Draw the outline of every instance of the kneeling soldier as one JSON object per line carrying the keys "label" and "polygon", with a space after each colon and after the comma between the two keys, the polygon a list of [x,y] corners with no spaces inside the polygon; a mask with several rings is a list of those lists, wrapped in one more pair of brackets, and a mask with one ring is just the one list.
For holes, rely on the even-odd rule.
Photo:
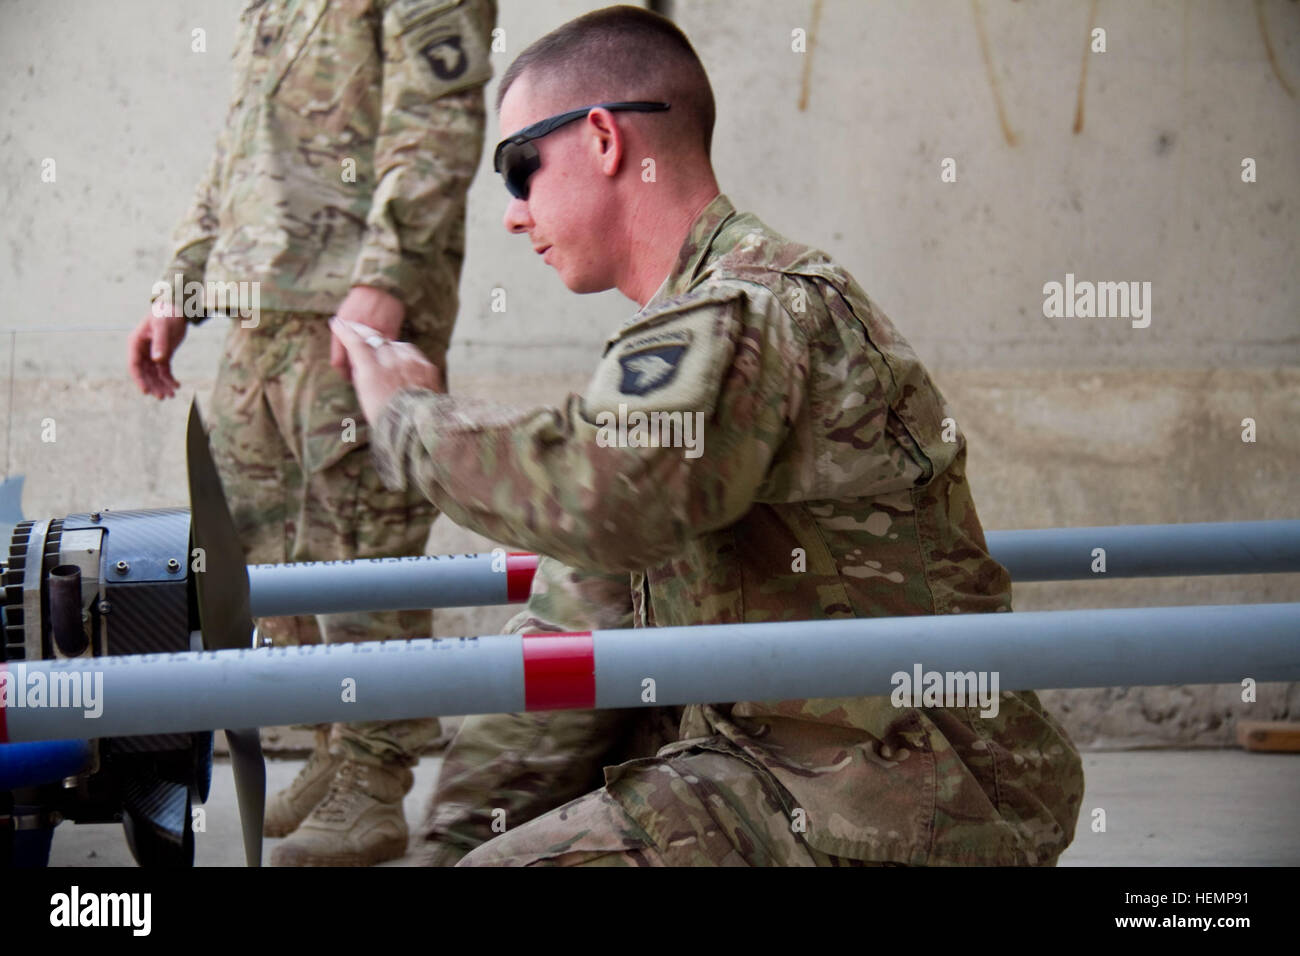
{"label": "kneeling soldier", "polygon": [[[497,100],[504,139],[494,157],[513,197],[504,216],[576,293],[616,288],[641,307],[612,337],[587,389],[558,408],[502,408],[440,394],[437,372],[414,351],[397,344],[373,349],[344,329],[362,405],[374,427],[376,464],[393,488],[413,483],[453,520],[497,540],[542,553],[580,571],[627,572],[637,627],[1010,611],[1010,579],[989,553],[965,475],[965,439],[943,440],[946,403],[908,343],[844,269],[822,252],[783,238],[721,195],[708,157],[715,109],[707,75],[686,38],[669,21],[632,7],[614,7],[573,20],[527,48],[504,74]],[[497,837],[467,855],[461,864],[724,865],[1053,864],[1072,838],[1082,796],[1081,759],[1032,691],[1003,692],[992,717],[975,706],[897,707],[886,697],[712,703],[686,708],[677,740],[650,756],[605,769],[605,787]],[[636,421],[639,412],[685,441],[687,421],[704,425],[687,448],[613,426]]]}

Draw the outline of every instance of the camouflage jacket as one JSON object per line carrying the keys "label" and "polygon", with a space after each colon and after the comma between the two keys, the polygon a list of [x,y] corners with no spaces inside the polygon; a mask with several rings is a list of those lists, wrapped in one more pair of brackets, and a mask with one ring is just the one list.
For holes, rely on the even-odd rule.
{"label": "camouflage jacket", "polygon": [[373,285],[394,294],[406,304],[412,336],[445,350],[457,308],[457,289],[464,248],[466,193],[481,157],[485,120],[483,85],[490,76],[489,50],[496,0],[253,0],[241,15],[235,46],[233,98],[209,169],[175,235],[175,254],[162,279],[170,287],[177,272],[188,280],[216,283],[258,281],[261,309],[331,313],[353,284]]}
{"label": "camouflage jacket", "polygon": [[[381,474],[396,487],[413,480],[451,519],[497,540],[541,552],[580,570],[628,570],[638,626],[1011,611],[1009,575],[990,557],[965,476],[965,443],[942,396],[897,330],[844,270],[822,253],[784,239],[719,195],[698,217],[664,286],[611,340],[585,395],[571,395],[563,408],[508,409],[409,388],[395,394],[376,431],[375,456]],[[1072,839],[1082,796],[1082,764],[1070,740],[1030,691],[1001,691],[997,715],[982,718],[978,707],[895,707],[888,697],[721,703],[686,708],[679,748],[721,745],[775,776],[802,812],[808,843],[829,855],[917,864],[1051,864]],[[704,442],[697,448],[636,446],[630,429],[622,446],[600,431],[612,414],[701,412]],[[655,819],[637,820],[654,834]]]}

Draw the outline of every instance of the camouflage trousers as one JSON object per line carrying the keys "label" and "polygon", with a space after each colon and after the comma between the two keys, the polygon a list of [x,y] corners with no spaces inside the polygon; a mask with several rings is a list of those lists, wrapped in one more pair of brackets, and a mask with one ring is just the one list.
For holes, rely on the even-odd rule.
{"label": "camouflage trousers", "polygon": [[[530,821],[601,785],[604,765],[652,755],[662,746],[679,738],[681,708],[564,711],[468,716],[444,754],[442,767],[422,825],[415,830],[412,852],[426,865],[450,866],[479,846],[509,829]],[[543,556],[539,562],[527,605],[506,624],[505,633],[628,628],[633,620],[628,575],[577,572]]]}
{"label": "camouflage trousers", "polygon": [[843,866],[866,867],[899,865],[829,856],[806,843],[786,807],[792,800],[771,776],[733,751],[723,737],[686,741],[664,747],[656,757],[634,760],[605,770],[606,785],[518,828],[507,831],[464,857],[459,866]]}
{"label": "camouflage trousers", "polygon": [[416,831],[413,849],[428,866],[450,866],[477,847],[508,830],[536,818],[601,785],[604,765],[653,754],[665,743],[676,739],[680,713],[672,708],[639,709],[484,715],[467,717],[445,753],[439,777],[422,825]]}
{"label": "camouflage trousers", "polygon": [[[330,334],[326,314],[263,312],[255,329],[231,322],[209,412],[212,451],[249,564],[337,560],[422,554],[436,510],[418,491],[396,494],[385,489],[370,460],[369,430],[352,387],[329,363]],[[396,611],[260,619],[258,629],[276,645],[352,642],[431,635],[433,618],[430,611]],[[436,718],[334,725],[330,749],[362,762],[415,764],[420,750],[441,732]]]}

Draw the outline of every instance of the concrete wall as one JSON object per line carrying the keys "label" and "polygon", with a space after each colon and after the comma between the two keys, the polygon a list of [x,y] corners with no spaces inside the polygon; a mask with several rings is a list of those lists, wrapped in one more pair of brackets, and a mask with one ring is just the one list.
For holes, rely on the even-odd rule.
{"label": "concrete wall", "polygon": [[[1300,230],[1300,6],[1292,2],[1128,2],[949,0],[911,4],[838,0],[678,0],[669,5],[709,68],[720,108],[714,156],[724,190],[783,232],[827,249],[843,261],[910,340],[946,392],[970,441],[970,473],[986,529],[1295,517],[1300,451]],[[124,334],[138,320],[222,117],[229,88],[228,53],[240,4],[231,0],[145,0],[109,5],[80,0],[0,0],[0,366],[6,474],[26,474],[26,515],[184,503],[183,404],[141,399],[124,375]],[[605,337],[635,309],[615,292],[575,298],[500,220],[506,195],[486,156],[470,196],[469,248],[451,367],[453,389],[506,401],[554,401],[583,384]],[[1234,714],[1271,719],[1300,713],[1296,687],[1266,687],[1258,704],[1242,706],[1230,687],[1047,694],[1083,743],[1228,742]],[[1296,600],[1300,575],[1018,586],[1017,609]],[[1043,286],[1070,273],[1082,280],[1151,282],[1151,325],[1136,329],[1126,318],[1045,318]],[[498,73],[531,40],[595,2],[500,0],[507,50],[493,56]],[[207,326],[192,332],[177,361],[178,378],[202,397],[211,388],[222,330]],[[493,631],[509,614],[499,609],[437,613],[438,634]],[[440,520],[429,542],[434,551],[478,550],[491,544]],[[1092,26],[1106,30],[1106,53],[1085,52]],[[490,311],[492,289],[507,290],[507,312]],[[57,182],[41,182],[43,159],[56,160]],[[1256,420],[1257,442],[1241,441],[1244,417]],[[57,441],[41,441],[44,419],[56,420]],[[191,50],[194,29],[206,30],[206,53]],[[1242,159],[1254,159],[1256,182],[1242,182]],[[940,181],[944,159],[955,161],[956,182]],[[804,30],[806,52],[792,50],[794,30]]]}

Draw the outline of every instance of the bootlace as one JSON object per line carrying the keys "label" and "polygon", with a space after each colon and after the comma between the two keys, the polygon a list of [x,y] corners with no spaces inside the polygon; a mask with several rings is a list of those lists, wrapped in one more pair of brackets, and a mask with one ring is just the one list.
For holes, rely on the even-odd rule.
{"label": "bootlace", "polygon": [[364,765],[349,761],[345,761],[335,774],[325,798],[315,809],[313,815],[324,821],[338,822],[346,818],[361,798],[366,795],[361,792],[367,783]]}
{"label": "bootlace", "polygon": [[295,784],[302,783],[311,777],[321,764],[328,763],[334,759],[328,752],[318,749],[314,749],[299,772],[295,780]]}

